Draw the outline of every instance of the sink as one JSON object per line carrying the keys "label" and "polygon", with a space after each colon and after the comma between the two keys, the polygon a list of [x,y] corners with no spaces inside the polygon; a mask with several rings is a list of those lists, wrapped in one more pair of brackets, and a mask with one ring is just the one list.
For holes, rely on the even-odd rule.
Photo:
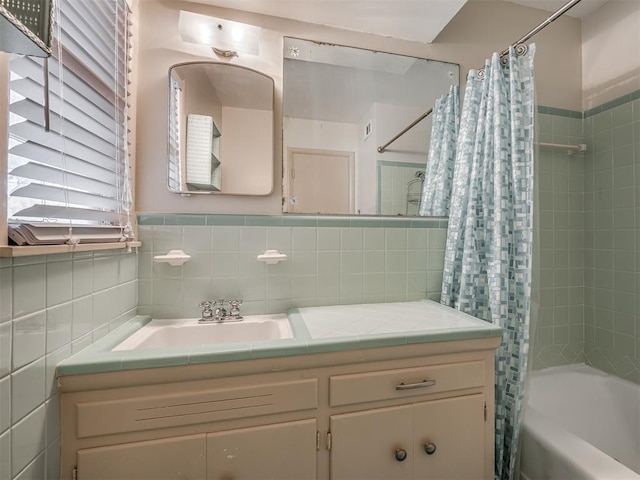
{"label": "sink", "polygon": [[154,348],[195,346],[200,345],[239,342],[246,342],[250,343],[269,340],[293,338],[293,334],[286,314],[245,315],[241,321],[198,323],[198,319],[154,319],[112,349],[113,351],[150,349]]}

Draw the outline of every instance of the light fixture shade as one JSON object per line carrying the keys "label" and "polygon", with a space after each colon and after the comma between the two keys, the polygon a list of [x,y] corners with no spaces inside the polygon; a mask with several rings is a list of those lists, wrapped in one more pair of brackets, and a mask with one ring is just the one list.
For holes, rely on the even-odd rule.
{"label": "light fixture shade", "polygon": [[205,45],[221,50],[227,50],[255,55],[259,55],[260,28],[255,26],[185,11],[180,11],[179,30],[182,40],[187,42]]}
{"label": "light fixture shade", "polygon": [[8,52],[40,57],[47,57],[51,55],[52,0],[0,0],[0,50]]}

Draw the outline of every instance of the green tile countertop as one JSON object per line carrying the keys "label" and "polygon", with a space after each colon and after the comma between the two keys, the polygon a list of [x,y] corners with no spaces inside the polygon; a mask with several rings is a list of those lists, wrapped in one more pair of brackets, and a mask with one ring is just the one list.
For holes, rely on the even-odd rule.
{"label": "green tile countertop", "polygon": [[429,300],[409,302],[384,303],[314,307],[292,309],[288,314],[295,338],[245,343],[227,343],[192,346],[113,351],[112,349],[133,333],[151,321],[150,316],[138,316],[101,338],[93,344],[58,364],[57,371],[59,376],[148,368],[234,361],[342,351],[349,350],[501,336],[502,328]]}

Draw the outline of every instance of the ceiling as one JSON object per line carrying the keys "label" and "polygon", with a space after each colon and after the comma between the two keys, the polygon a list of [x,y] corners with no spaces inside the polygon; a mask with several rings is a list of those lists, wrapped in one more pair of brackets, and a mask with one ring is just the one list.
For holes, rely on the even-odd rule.
{"label": "ceiling", "polygon": [[431,43],[468,0],[194,0],[200,3],[241,10],[341,28],[427,43]]}
{"label": "ceiling", "polygon": [[[431,43],[460,10],[468,0],[194,0],[195,2],[319,24],[426,43]],[[553,13],[562,7],[569,0],[504,0],[509,2],[540,9]],[[567,12],[569,16],[581,18],[596,10],[610,0],[583,0]]]}

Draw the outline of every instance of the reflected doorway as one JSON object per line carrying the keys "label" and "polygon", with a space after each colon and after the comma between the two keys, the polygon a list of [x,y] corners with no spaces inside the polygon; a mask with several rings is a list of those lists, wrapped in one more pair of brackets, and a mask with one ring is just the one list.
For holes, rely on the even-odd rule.
{"label": "reflected doorway", "polygon": [[286,174],[289,180],[289,190],[285,197],[285,211],[290,213],[329,214],[355,214],[355,157],[354,152],[297,148],[287,148],[287,165]]}

